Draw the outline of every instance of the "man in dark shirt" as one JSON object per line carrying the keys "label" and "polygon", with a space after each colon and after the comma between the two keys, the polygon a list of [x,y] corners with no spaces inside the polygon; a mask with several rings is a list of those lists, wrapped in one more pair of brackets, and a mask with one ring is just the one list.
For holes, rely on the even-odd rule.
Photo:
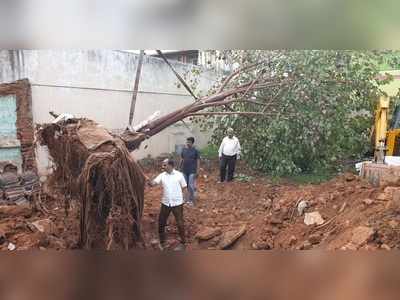
{"label": "man in dark shirt", "polygon": [[197,192],[196,186],[197,170],[199,169],[200,155],[199,151],[193,146],[194,142],[195,141],[193,137],[189,137],[186,141],[186,147],[182,150],[180,167],[183,174],[187,183],[189,195],[187,201],[189,205],[194,205],[196,198],[196,190]]}

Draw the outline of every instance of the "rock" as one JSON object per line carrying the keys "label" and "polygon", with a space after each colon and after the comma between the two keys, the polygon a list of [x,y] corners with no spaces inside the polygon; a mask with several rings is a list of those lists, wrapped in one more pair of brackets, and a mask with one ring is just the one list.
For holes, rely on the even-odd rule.
{"label": "rock", "polygon": [[390,251],[391,249],[391,247],[386,244],[382,244],[380,248],[384,250]]}
{"label": "rock", "polygon": [[239,230],[235,230],[229,231],[224,233],[221,241],[219,245],[219,249],[221,250],[226,249],[231,246],[241,237],[246,233],[246,227],[244,224]]}
{"label": "rock", "polygon": [[58,250],[67,249],[67,243],[65,241],[54,236],[48,236],[49,246],[50,248]]}
{"label": "rock", "polygon": [[346,251],[348,250],[353,251],[357,250],[357,249],[356,245],[352,244],[353,243],[349,243],[345,245],[346,246],[341,247],[341,250],[346,250]]}
{"label": "rock", "polygon": [[56,230],[55,231],[55,227],[52,221],[48,219],[43,219],[31,223],[38,231],[44,233],[48,235],[54,234]]}
{"label": "rock", "polygon": [[305,242],[301,245],[300,250],[308,250],[312,249],[312,244],[307,240],[305,241],[303,241]]}
{"label": "rock", "polygon": [[388,194],[384,193],[379,193],[376,198],[376,199],[382,201],[386,201],[390,199],[388,198],[392,197]]}
{"label": "rock", "polygon": [[373,228],[365,226],[360,226],[356,228],[355,228],[352,233],[351,243],[354,244],[358,248],[366,244],[373,239],[374,235],[375,235],[375,231]]}
{"label": "rock", "polygon": [[327,199],[324,197],[319,197],[315,200],[320,204],[325,205],[327,203]]}
{"label": "rock", "polygon": [[281,210],[281,205],[279,203],[277,203],[275,204],[274,205],[273,209],[276,213],[277,212]]}
{"label": "rock", "polygon": [[390,199],[386,206],[387,209],[391,209],[396,211],[400,211],[400,192],[398,191],[394,191],[391,200]]}
{"label": "rock", "polygon": [[355,175],[350,173],[346,173],[345,176],[345,180],[348,182],[354,181],[356,178],[356,176]]}
{"label": "rock", "polygon": [[10,242],[7,247],[7,248],[9,251],[13,251],[17,248],[16,247],[13,243]]}
{"label": "rock", "polygon": [[275,227],[274,226],[271,230],[272,234],[275,235],[279,234],[280,230],[279,228]]}
{"label": "rock", "polygon": [[374,200],[367,198],[368,199],[364,199],[363,202],[365,205],[369,206],[373,204],[374,202]]}
{"label": "rock", "polygon": [[375,251],[378,249],[373,245],[367,245],[363,247],[363,250],[370,251]]}
{"label": "rock", "polygon": [[252,249],[257,250],[267,250],[271,249],[269,243],[265,241],[257,241],[252,243]]}
{"label": "rock", "polygon": [[267,209],[271,208],[272,204],[272,200],[270,199],[266,199],[263,204],[263,208],[266,209]]}
{"label": "rock", "polygon": [[392,229],[396,229],[398,227],[399,223],[397,221],[393,220],[392,219],[389,223],[389,225]]}
{"label": "rock", "polygon": [[1,228],[0,230],[0,245],[2,245],[6,240],[6,234]]}
{"label": "rock", "polygon": [[294,246],[297,242],[298,241],[296,237],[293,235],[292,235],[289,240],[289,246]]}
{"label": "rock", "polygon": [[387,187],[384,189],[384,193],[388,195],[388,197],[393,197],[394,194],[399,192],[400,190],[400,188],[396,187],[388,186],[390,187]]}
{"label": "rock", "polygon": [[298,216],[302,216],[303,215],[305,210],[308,206],[308,202],[304,200],[300,201],[297,207]]}
{"label": "rock", "polygon": [[274,225],[278,225],[283,223],[283,222],[281,218],[277,216],[273,216],[270,220],[270,222],[269,220],[270,224]]}
{"label": "rock", "polygon": [[159,242],[157,239],[152,239],[150,242],[150,244],[154,249],[157,248],[158,248]]}
{"label": "rock", "polygon": [[308,240],[312,245],[316,245],[320,243],[322,238],[321,235],[317,234],[313,234],[309,236]]}
{"label": "rock", "polygon": [[325,222],[324,221],[322,217],[319,212],[316,211],[311,213],[306,213],[305,216],[304,223],[309,226],[310,225],[321,225]]}
{"label": "rock", "polygon": [[221,234],[222,233],[220,229],[206,227],[206,228],[201,229],[196,235],[196,238],[201,241],[206,241],[211,239]]}

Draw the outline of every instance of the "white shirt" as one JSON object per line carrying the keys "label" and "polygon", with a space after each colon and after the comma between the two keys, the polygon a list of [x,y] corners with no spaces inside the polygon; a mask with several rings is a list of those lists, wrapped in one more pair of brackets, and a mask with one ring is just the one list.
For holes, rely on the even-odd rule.
{"label": "white shirt", "polygon": [[164,205],[172,207],[182,205],[184,201],[183,202],[183,197],[182,188],[185,188],[187,186],[186,181],[182,173],[178,171],[174,170],[170,173],[164,172],[158,175],[153,181],[156,184],[162,184],[163,188],[163,196],[161,201]]}
{"label": "white shirt", "polygon": [[240,154],[241,148],[239,141],[237,137],[233,136],[232,138],[226,137],[223,140],[220,146],[219,151],[219,157],[223,156],[221,155],[231,156]]}

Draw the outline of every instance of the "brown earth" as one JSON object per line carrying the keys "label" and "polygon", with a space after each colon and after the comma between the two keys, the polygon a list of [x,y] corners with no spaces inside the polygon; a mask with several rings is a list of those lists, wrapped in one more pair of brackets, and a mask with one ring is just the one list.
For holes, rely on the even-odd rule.
{"label": "brown earth", "polygon": [[[220,249],[228,237],[240,236],[238,240],[231,245],[223,248],[240,250],[295,249],[324,249],[328,250],[347,249],[351,250],[362,249],[372,250],[381,249],[387,250],[400,248],[400,187],[386,187],[374,188],[354,175],[348,174],[337,177],[325,183],[316,185],[301,185],[290,183],[273,184],[268,178],[255,175],[248,171],[253,177],[247,182],[217,183],[217,172],[215,167],[209,170],[200,172],[198,182],[199,198],[196,207],[185,206],[185,220],[188,243],[187,249]],[[73,201],[67,217],[65,214],[63,196],[54,189],[44,188],[46,196],[43,200],[46,211],[0,216],[0,250],[7,250],[9,243],[15,244],[16,250],[35,249],[76,249],[79,236],[79,217],[77,201]],[[157,219],[160,205],[161,187],[146,188],[144,214],[142,220],[142,230],[146,249],[158,249],[157,240]],[[305,213],[318,212],[325,222],[321,225],[304,225],[304,215],[298,216],[297,205],[302,199],[308,203]],[[168,248],[173,250],[178,244],[175,222],[171,214],[167,228]],[[46,220],[41,223],[50,225],[41,232],[31,224],[39,220]],[[146,172],[149,177],[157,175],[157,171],[152,168]]]}

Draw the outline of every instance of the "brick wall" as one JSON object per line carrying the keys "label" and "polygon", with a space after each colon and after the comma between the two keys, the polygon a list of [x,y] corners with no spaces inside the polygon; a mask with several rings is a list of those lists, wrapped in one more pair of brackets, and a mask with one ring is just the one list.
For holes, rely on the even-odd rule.
{"label": "brick wall", "polygon": [[11,83],[0,84],[0,96],[12,95],[16,95],[17,107],[17,137],[20,141],[21,145],[22,163],[22,170],[25,171],[32,170],[37,172],[37,168],[35,155],[34,134],[34,129],[32,115],[32,104],[31,87],[28,79],[24,79]]}

